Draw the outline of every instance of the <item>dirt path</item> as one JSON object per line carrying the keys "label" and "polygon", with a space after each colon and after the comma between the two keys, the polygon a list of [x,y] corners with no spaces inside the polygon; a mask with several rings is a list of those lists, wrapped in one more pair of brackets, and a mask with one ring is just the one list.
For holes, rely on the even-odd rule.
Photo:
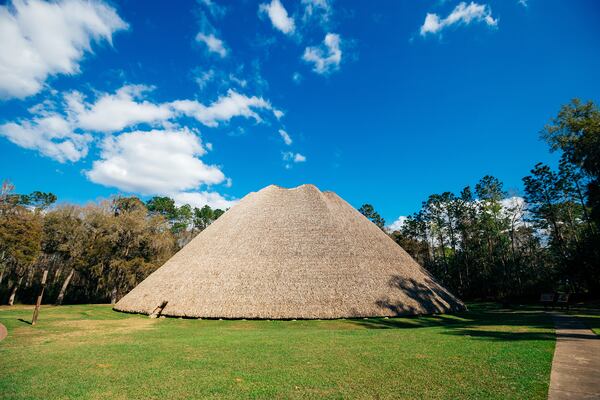
{"label": "dirt path", "polygon": [[600,336],[596,335],[577,318],[565,315],[556,315],[553,317],[555,326],[557,339],[552,368],[549,395],[549,400],[557,400],[568,399],[573,400],[586,399],[600,399]]}

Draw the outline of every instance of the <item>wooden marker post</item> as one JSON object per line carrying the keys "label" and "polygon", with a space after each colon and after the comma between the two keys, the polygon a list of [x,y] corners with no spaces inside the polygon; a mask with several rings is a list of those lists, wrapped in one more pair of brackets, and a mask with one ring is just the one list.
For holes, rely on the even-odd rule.
{"label": "wooden marker post", "polygon": [[41,284],[41,289],[36,301],[36,303],[32,319],[32,325],[35,325],[38,317],[42,299],[46,283],[48,272],[48,270],[44,270],[42,279]]}

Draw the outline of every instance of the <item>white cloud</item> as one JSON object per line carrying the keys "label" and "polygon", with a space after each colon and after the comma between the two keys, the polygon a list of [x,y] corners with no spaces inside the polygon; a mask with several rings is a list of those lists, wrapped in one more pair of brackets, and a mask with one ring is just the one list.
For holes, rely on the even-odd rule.
{"label": "white cloud", "polygon": [[248,84],[248,80],[239,78],[233,74],[230,73],[228,77],[230,83],[234,83],[243,88],[246,88]]}
{"label": "white cloud", "polygon": [[[306,157],[303,155],[299,153],[289,152],[282,152],[282,159],[287,162],[299,163],[304,162],[306,161]],[[286,168],[288,168],[291,166],[287,163]]]}
{"label": "white cloud", "polygon": [[224,42],[213,34],[205,34],[201,32],[196,35],[196,41],[204,43],[209,51],[218,54],[222,58],[227,57],[228,51],[224,44]]}
{"label": "white cloud", "polygon": [[503,199],[501,202],[503,207],[509,209],[519,209],[524,208],[525,204],[525,200],[523,197],[517,196],[514,196]]}
{"label": "white cloud", "polygon": [[332,13],[331,5],[328,0],[302,0],[301,2],[304,7],[304,14],[303,19],[305,23],[312,18],[319,18],[320,23],[324,24],[328,23]]}
{"label": "white cloud", "polygon": [[113,33],[128,27],[113,8],[100,1],[64,0],[49,2],[38,0],[14,0],[8,5],[0,6],[0,37],[2,41],[0,48],[0,98],[23,98],[39,92],[48,76],[59,74],[75,74],[79,72],[79,63],[86,52],[91,52],[91,42],[112,42]]}
{"label": "white cloud", "polygon": [[225,15],[226,11],[227,11],[225,7],[218,4],[215,1],[211,0],[200,0],[200,3],[204,4],[208,10],[214,17],[219,18]]}
{"label": "white cloud", "polygon": [[178,100],[171,102],[157,103],[147,99],[152,87],[141,85],[125,85],[112,94],[100,92],[94,102],[87,102],[80,92],[71,92],[64,95],[59,108],[53,100],[47,100],[28,109],[33,117],[2,124],[0,134],[19,146],[37,151],[60,162],[70,161],[74,162],[87,155],[88,146],[92,141],[91,132],[115,133],[128,128],[148,125],[165,129],[179,126],[183,115],[194,118],[206,126],[214,127],[235,117],[251,118],[260,123],[267,112],[272,113],[277,120],[283,116],[283,112],[274,108],[265,98],[254,96],[250,97],[231,90],[207,106],[196,100]]}
{"label": "white cloud", "polygon": [[201,90],[205,89],[209,83],[215,79],[215,71],[212,69],[207,71],[199,72],[196,77],[195,80]]}
{"label": "white cloud", "polygon": [[[261,97],[243,95],[233,90],[229,90],[226,95],[220,97],[208,106],[203,104],[196,100],[178,100],[167,103],[155,103],[144,99],[153,88],[145,85],[125,85],[114,94],[103,94],[98,97],[97,101],[91,104],[85,103],[79,93],[75,92],[67,96],[68,111],[76,121],[77,126],[85,130],[104,132],[115,132],[128,127],[144,123],[153,125],[164,124],[168,121],[177,119],[181,114],[192,117],[207,126],[215,127],[221,122],[226,122],[237,116],[256,119],[257,123],[263,121],[257,111],[262,110],[271,111],[276,118],[281,118],[282,112],[273,108],[269,102]],[[212,69],[206,79],[211,79]]]}
{"label": "white cloud", "polygon": [[303,155],[299,153],[296,153],[293,160],[295,163],[304,162],[306,161],[306,157]]}
{"label": "white cloud", "polygon": [[285,130],[281,129],[280,128],[279,133],[285,144],[289,146],[290,145],[292,144],[292,140],[290,136]]}
{"label": "white cloud", "polygon": [[274,27],[279,30],[285,34],[292,34],[295,29],[295,24],[294,19],[289,16],[286,10],[280,1],[281,0],[272,0],[271,3],[266,3],[260,4],[259,9],[260,14],[266,13],[271,21]]}
{"label": "white cloud", "polygon": [[407,218],[406,216],[400,216],[393,222],[389,225],[385,227],[388,232],[392,232],[401,230]]}
{"label": "white cloud", "polygon": [[244,66],[243,64],[237,68],[236,74],[232,73],[226,73],[222,70],[211,69],[203,71],[199,69],[194,70],[195,80],[201,90],[205,89],[211,85],[216,91],[220,91],[223,88],[227,88],[232,89],[236,88],[241,89],[248,89],[251,83],[255,83],[257,87],[262,83],[257,81],[255,76],[249,77],[245,79],[240,77],[247,75],[244,70]]}
{"label": "white cloud", "polygon": [[518,4],[519,4],[524,7],[528,7],[528,0],[518,0]]}
{"label": "white cloud", "polygon": [[210,185],[225,182],[230,185],[231,180],[225,177],[223,173],[218,167],[204,164],[200,158],[206,152],[198,136],[188,129],[170,130],[135,131],[105,138],[101,145],[100,159],[94,162],[91,170],[85,172],[88,178],[93,182],[128,192],[139,193],[145,195],[164,195],[173,198],[178,205],[189,204],[196,207],[208,206],[225,209],[231,207],[236,201],[227,199],[217,192],[203,191],[196,190],[203,185]]}
{"label": "white cloud", "polygon": [[340,47],[341,40],[339,34],[329,33],[325,36],[323,45],[314,47],[307,47],[302,57],[304,61],[313,64],[313,71],[320,74],[326,74],[338,69],[342,59],[342,51]]}
{"label": "white cloud", "polygon": [[436,14],[432,13],[428,13],[423,24],[420,29],[420,34],[424,36],[430,33],[435,34],[450,26],[457,24],[469,25],[472,22],[482,22],[491,27],[497,26],[498,20],[493,18],[491,12],[491,8],[487,5],[478,4],[472,1],[468,6],[465,2],[460,2],[447,17],[442,19]]}
{"label": "white cloud", "polygon": [[225,180],[224,174],[218,167],[204,164],[199,157],[206,153],[198,136],[188,129],[171,130],[135,131],[105,138],[101,145],[100,159],[93,162],[92,169],[85,172],[88,178],[93,182],[125,191],[149,195],[154,194],[172,194],[195,189],[202,185],[209,185],[221,183]]}
{"label": "white cloud", "polygon": [[272,111],[273,109],[270,103],[261,97],[254,96],[250,97],[238,93],[233,90],[229,90],[226,96],[221,96],[214,102],[208,106],[197,101],[189,100],[180,100],[172,103],[173,108],[179,112],[196,119],[207,126],[213,127],[218,126],[219,122],[225,122],[237,116],[255,119],[258,123],[263,120],[255,110],[267,110]]}
{"label": "white cloud", "polygon": [[86,104],[78,92],[67,96],[68,109],[77,118],[77,126],[86,130],[102,132],[113,132],[142,123],[155,124],[173,118],[173,112],[168,104],[155,104],[143,99],[146,93],[153,89],[144,85],[126,85],[117,90],[115,94],[103,94],[92,104]]}
{"label": "white cloud", "polygon": [[212,208],[218,208],[224,210],[231,207],[238,202],[235,200],[229,200],[225,198],[219,193],[215,192],[199,191],[201,192],[185,192],[177,193],[172,196],[175,201],[178,205],[188,204],[194,207],[202,208],[204,205],[208,205]]}
{"label": "white cloud", "polygon": [[215,68],[207,69],[198,67],[193,69],[193,78],[199,86],[201,90],[209,89],[207,93],[224,93],[229,89],[240,92],[254,91],[260,93],[266,92],[268,87],[268,82],[262,77],[260,63],[258,60],[254,60],[250,63],[242,63],[237,65],[234,70],[230,71]]}
{"label": "white cloud", "polygon": [[88,151],[88,145],[92,140],[92,136],[88,134],[75,133],[71,124],[60,115],[53,113],[49,113],[44,115],[39,115],[30,120],[24,120],[16,122],[11,122],[0,125],[0,135],[5,137],[12,142],[17,145],[24,148],[38,151],[42,154],[61,163],[68,161],[74,162],[86,156]]}
{"label": "white cloud", "polygon": [[424,36],[425,34],[430,33],[435,33],[442,29],[442,24],[438,15],[432,13],[428,13],[423,24],[420,29],[420,34]]}
{"label": "white cloud", "polygon": [[302,80],[302,76],[299,72],[295,72],[292,76],[292,79],[294,83],[299,84]]}
{"label": "white cloud", "polygon": [[503,210],[504,215],[510,219],[516,226],[522,226],[525,222],[525,218],[527,210],[527,204],[524,198],[519,196],[513,196],[503,199],[501,202]]}

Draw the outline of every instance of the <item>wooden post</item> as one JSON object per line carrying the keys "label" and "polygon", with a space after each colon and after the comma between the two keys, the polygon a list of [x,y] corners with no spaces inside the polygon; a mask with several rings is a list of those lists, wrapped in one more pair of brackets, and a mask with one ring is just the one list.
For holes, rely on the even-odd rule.
{"label": "wooden post", "polygon": [[46,283],[48,272],[48,270],[44,270],[42,279],[41,284],[41,289],[39,294],[37,298],[35,307],[32,320],[32,326],[35,325],[39,314],[39,308],[40,308],[43,295]]}

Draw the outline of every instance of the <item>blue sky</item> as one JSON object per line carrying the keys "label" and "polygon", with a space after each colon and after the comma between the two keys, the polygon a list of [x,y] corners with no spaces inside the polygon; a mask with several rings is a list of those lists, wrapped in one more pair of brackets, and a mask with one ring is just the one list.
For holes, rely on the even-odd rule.
{"label": "blue sky", "polygon": [[539,139],[539,131],[571,97],[600,101],[600,5],[595,1],[512,0],[464,2],[447,0],[397,1],[270,0],[227,2],[221,0],[166,3],[157,1],[92,2],[61,0],[50,3],[38,1],[3,2],[0,11],[0,177],[12,180],[19,192],[52,191],[63,201],[82,203],[116,194],[169,195],[181,203],[227,207],[246,194],[273,183],[289,188],[311,182],[323,190],[333,190],[356,207],[370,201],[389,222],[415,211],[430,193],[456,191],[489,173],[501,179],[507,189],[517,194],[522,188],[521,179],[539,161],[554,163],[556,158]]}

